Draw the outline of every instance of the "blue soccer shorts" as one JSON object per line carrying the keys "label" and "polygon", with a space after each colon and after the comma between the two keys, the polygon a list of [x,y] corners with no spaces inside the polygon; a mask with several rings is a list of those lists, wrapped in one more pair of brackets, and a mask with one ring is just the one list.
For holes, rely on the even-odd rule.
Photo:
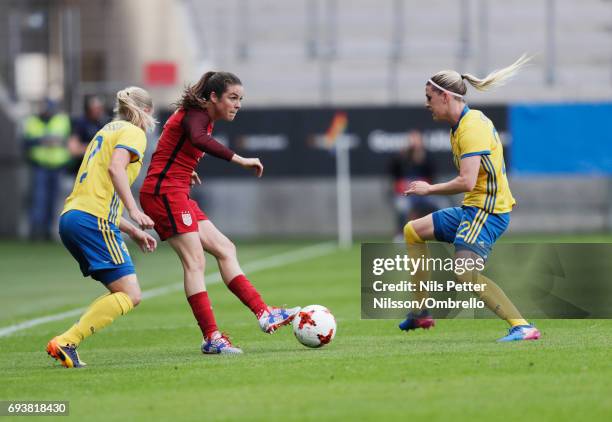
{"label": "blue soccer shorts", "polygon": [[117,227],[109,221],[78,210],[71,210],[61,215],[59,231],[61,239],[65,246],[78,262],[82,273],[85,277],[91,275],[94,279],[106,284],[113,282],[126,275],[134,274],[135,270],[127,248]]}
{"label": "blue soccer shorts", "polygon": [[470,250],[486,260],[490,253],[493,245],[500,236],[504,233],[508,226],[510,221],[510,213],[491,214],[477,207],[464,206],[462,207],[453,207],[440,210],[433,213],[434,235],[436,240],[454,244],[456,250]]}

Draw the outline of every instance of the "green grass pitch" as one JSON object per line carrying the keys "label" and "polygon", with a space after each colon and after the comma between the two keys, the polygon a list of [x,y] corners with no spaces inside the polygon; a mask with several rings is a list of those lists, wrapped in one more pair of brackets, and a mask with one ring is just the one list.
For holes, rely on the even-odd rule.
{"label": "green grass pitch", "polygon": [[[330,346],[312,351],[298,344],[288,327],[270,336],[260,332],[254,316],[219,282],[208,286],[220,327],[246,352],[238,357],[205,356],[200,353],[200,334],[181,290],[145,300],[137,309],[83,343],[79,352],[89,366],[82,370],[66,370],[54,362],[43,351],[48,339],[67,328],[74,318],[42,324],[0,338],[0,400],[69,400],[71,418],[81,420],[222,420],[255,421],[260,420],[307,421],[338,420],[354,421],[373,420],[474,421],[478,420],[565,421],[612,420],[611,320],[535,320],[544,335],[540,341],[498,345],[494,340],[505,333],[505,323],[497,320],[441,320],[433,330],[406,334],[397,330],[397,321],[360,321],[359,246],[349,250],[334,250],[322,256],[249,274],[268,303],[295,305],[322,304],[330,308],[338,320],[338,334]],[[0,241],[0,327],[84,306],[104,291],[96,282],[80,277],[76,264],[60,245],[37,245]],[[131,246],[143,291],[181,282],[180,264],[168,246],[163,243],[157,253],[144,256]],[[281,243],[238,243],[243,265],[312,244],[305,242]],[[216,272],[213,258],[207,257],[209,272]],[[608,237],[584,239],[610,241]]]}

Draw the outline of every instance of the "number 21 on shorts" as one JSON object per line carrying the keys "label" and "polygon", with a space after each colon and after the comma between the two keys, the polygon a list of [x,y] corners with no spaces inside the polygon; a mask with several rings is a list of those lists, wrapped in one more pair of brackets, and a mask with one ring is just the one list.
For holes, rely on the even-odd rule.
{"label": "number 21 on shorts", "polygon": [[471,226],[471,222],[469,221],[463,221],[459,226],[457,231],[456,238],[465,238],[465,233],[469,231]]}

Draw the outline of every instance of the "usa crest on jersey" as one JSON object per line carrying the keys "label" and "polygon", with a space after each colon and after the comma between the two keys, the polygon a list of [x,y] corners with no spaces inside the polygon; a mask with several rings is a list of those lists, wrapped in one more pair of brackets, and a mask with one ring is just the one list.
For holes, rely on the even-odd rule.
{"label": "usa crest on jersey", "polygon": [[191,226],[193,221],[192,222],[192,217],[190,212],[186,211],[183,211],[181,214],[183,223],[187,226]]}

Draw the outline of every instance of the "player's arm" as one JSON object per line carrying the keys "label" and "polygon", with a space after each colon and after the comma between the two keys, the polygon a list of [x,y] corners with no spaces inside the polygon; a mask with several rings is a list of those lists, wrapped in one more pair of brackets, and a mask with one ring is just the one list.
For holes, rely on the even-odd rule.
{"label": "player's arm", "polygon": [[126,170],[131,160],[131,152],[123,148],[115,148],[113,152],[108,170],[111,181],[120,199],[128,212],[131,219],[143,229],[149,229],[154,226],[154,222],[146,214],[139,210],[135,200],[131,192],[128,175]]}
{"label": "player's arm", "polygon": [[254,169],[256,177],[261,177],[263,173],[263,165],[259,158],[246,158],[242,157],[235,153],[230,161],[241,166],[246,169]]}
{"label": "player's arm", "polygon": [[197,110],[188,110],[185,115],[182,122],[183,127],[193,145],[200,150],[215,157],[223,159],[239,165],[247,169],[254,169],[257,177],[261,177],[263,173],[263,166],[261,162],[258,158],[246,158],[239,155],[219,142],[207,133],[207,128],[210,121],[206,114]]}
{"label": "player's arm", "polygon": [[207,130],[210,120],[204,112],[197,110],[188,110],[185,115],[182,121],[182,126],[186,133],[191,143],[200,150],[215,157],[230,161],[235,152],[225,146],[209,135]]}
{"label": "player's arm", "polygon": [[128,235],[140,248],[144,252],[153,252],[156,248],[157,244],[156,239],[151,236],[151,235],[135,226],[125,219],[120,219],[119,230]]}
{"label": "player's arm", "polygon": [[476,183],[480,166],[481,156],[479,155],[464,157],[460,162],[460,172],[458,176],[447,182],[436,184],[432,184],[422,181],[412,182],[404,193],[406,195],[429,195],[433,194],[446,195],[450,195],[468,192],[472,191]]}

